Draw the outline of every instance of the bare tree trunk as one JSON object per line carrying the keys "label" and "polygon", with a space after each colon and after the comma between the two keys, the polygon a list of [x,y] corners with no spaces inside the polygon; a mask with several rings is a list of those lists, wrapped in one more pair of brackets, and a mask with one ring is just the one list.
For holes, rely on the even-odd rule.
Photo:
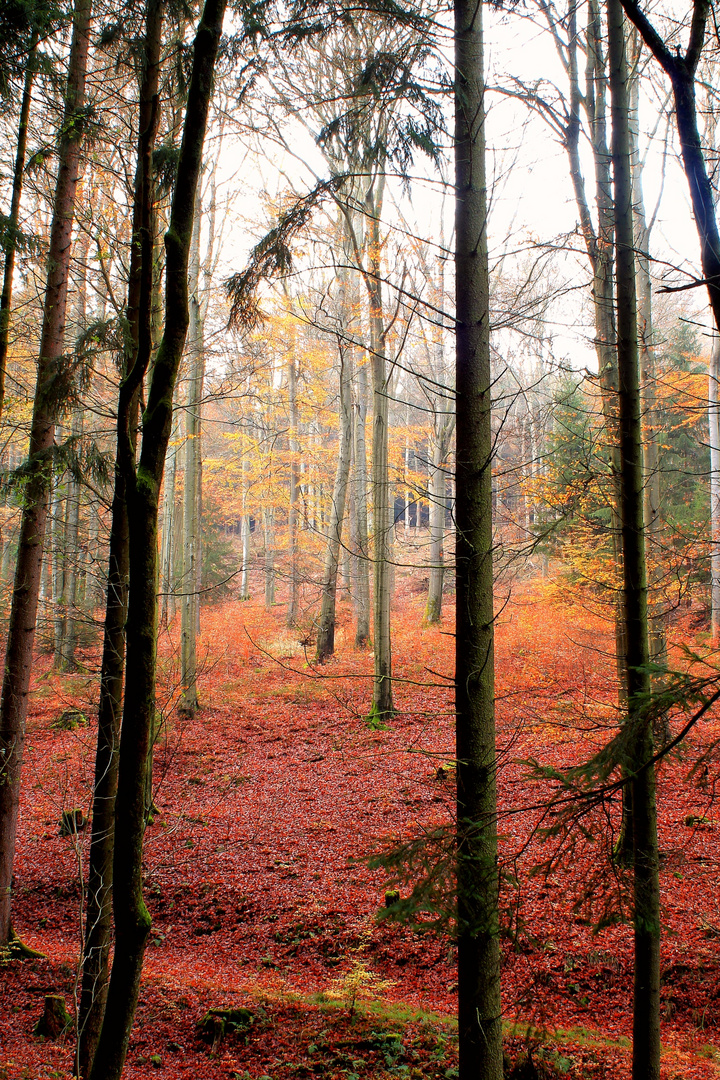
{"label": "bare tree trunk", "polygon": [[105,1018],[112,928],[116,806],[125,661],[130,557],[130,529],[127,499],[127,473],[121,466],[123,451],[133,453],[137,441],[138,413],[142,376],[137,380],[138,365],[145,371],[153,348],[152,303],[156,219],[154,211],[151,163],[160,118],[159,79],[164,0],[148,0],[139,106],[139,130],[133,213],[133,231],[127,301],[128,340],[118,404],[116,461],[112,507],[96,753],[82,979],[77,1038],[76,1071],[85,1079],[91,1074]]}
{"label": "bare tree trunk", "polygon": [[174,567],[175,561],[175,535],[176,501],[175,496],[177,469],[179,421],[175,418],[171,439],[171,445],[166,456],[163,485],[161,528],[160,608],[160,624],[166,626],[174,621],[176,610],[176,600]]}
{"label": "bare tree trunk", "polygon": [[427,600],[424,619],[426,626],[440,623],[442,616],[442,601],[445,569],[444,560],[444,544],[446,509],[447,456],[449,447],[449,442],[454,426],[454,419],[450,422],[441,423],[440,432],[436,435],[433,446],[428,489],[429,498],[430,568]]}
{"label": "bare tree trunk", "polygon": [[710,456],[710,515],[711,537],[711,627],[713,644],[720,644],[720,337],[716,336],[713,343],[709,368],[708,397],[708,413]]}
{"label": "bare tree trunk", "polygon": [[494,615],[493,611],[491,370],[490,363],[484,87],[481,6],[470,0],[455,0],[456,348],[456,578],[457,600],[455,674],[457,779],[457,901],[459,1080],[501,1080],[503,1074],[498,900],[496,768],[494,690]]}
{"label": "bare tree trunk", "polygon": [[380,217],[383,199],[384,179],[382,174],[375,179],[377,190],[367,195],[369,261],[370,271],[365,277],[370,303],[370,344],[373,393],[372,479],[374,588],[373,599],[373,636],[374,660],[373,698],[369,716],[371,720],[383,722],[393,715],[391,636],[391,606],[392,594],[391,579],[393,516],[391,510],[391,491],[388,454],[388,429],[390,386],[392,374],[386,355],[386,349],[380,257]]}
{"label": "bare tree trunk", "polygon": [[650,715],[649,639],[647,609],[647,583],[644,540],[642,413],[639,380],[638,332],[636,311],[633,203],[627,67],[625,55],[624,20],[620,0],[608,0],[608,32],[613,129],[613,154],[615,205],[620,448],[622,504],[623,584],[627,650],[628,723],[631,727],[628,768],[632,789],[635,960],[633,1014],[633,1080],[660,1080],[660,910],[656,808],[652,726]]}
{"label": "bare tree trunk", "polygon": [[[66,514],[64,540],[63,592],[61,604],[63,615],[63,631],[60,646],[59,669],[64,672],[71,672],[77,668],[75,654],[78,639],[77,624],[78,550],[80,507],[80,485],[76,477],[70,476],[68,480],[66,503]],[[82,410],[76,410],[73,418],[71,432],[73,439],[79,440],[82,434],[83,422]]]}
{"label": "bare tree trunk", "polygon": [[275,605],[275,549],[274,520],[274,509],[270,507],[263,510],[264,529],[265,559],[264,574],[265,582],[264,597],[266,609],[270,610]]}
{"label": "bare tree trunk", "polygon": [[[226,0],[207,0],[195,37],[193,61],[170,224],[166,237],[166,295],[164,332],[153,367],[143,420],[142,446],[137,464],[130,427],[129,407],[148,367],[152,342],[152,253],[151,202],[145,209],[142,233],[143,267],[140,313],[140,338],[137,359],[122,388],[119,412],[119,464],[127,484],[128,519],[130,527],[126,678],[119,761],[113,882],[115,949],[104,1020],[90,1075],[91,1080],[119,1080],[127,1052],[137,1001],[150,919],[143,897],[142,869],[146,782],[156,708],[157,554],[159,496],[166,452],[171,432],[173,391],[186,339],[188,324],[188,269],[197,182],[199,176],[216,59]],[[142,167],[146,176],[151,177],[151,157],[145,153]]]}
{"label": "bare tree trunk", "polygon": [[36,387],[31,428],[27,475],[0,706],[0,946],[7,944],[11,936],[11,890],[27,706],[50,485],[55,424],[62,403],[55,399],[55,378],[63,362],[68,277],[76,191],[79,177],[91,11],[91,0],[76,0],[64,114],[58,153],[58,169],[47,265],[48,269]]}
{"label": "bare tree trunk", "polygon": [[356,368],[357,392],[353,415],[354,462],[353,497],[352,503],[355,529],[355,570],[356,580],[354,593],[355,599],[356,626],[355,645],[361,648],[366,646],[370,639],[370,572],[367,491],[368,481],[367,472],[366,427],[368,391],[367,368],[364,361]]}
{"label": "bare tree trunk", "polygon": [[321,662],[334,653],[337,581],[343,524],[350,468],[352,441],[352,403],[351,398],[352,356],[350,347],[340,342],[339,349],[340,372],[339,377],[339,444],[338,461],[331,505],[327,547],[323,577],[323,589],[317,639],[316,660]]}
{"label": "bare tree trunk", "polygon": [[0,416],[4,406],[5,388],[15,260],[25,166],[28,127],[34,81],[37,69],[37,49],[39,37],[38,30],[33,30],[28,57],[26,63],[26,71],[19,119],[10,212],[6,225],[7,239],[4,248],[5,260],[4,264],[2,293],[0,295]]}
{"label": "bare tree trunk", "polygon": [[299,423],[297,401],[297,371],[294,357],[290,357],[288,368],[288,389],[290,418],[289,449],[290,490],[289,495],[288,526],[288,540],[290,560],[290,589],[286,621],[288,628],[296,625],[299,615],[298,545],[298,531],[299,523],[298,506],[300,490],[298,455],[298,427]]}
{"label": "bare tree trunk", "polygon": [[190,262],[189,288],[190,319],[188,337],[189,377],[186,419],[185,470],[183,501],[183,558],[181,624],[181,682],[182,688],[179,712],[192,717],[199,707],[197,684],[197,657],[196,638],[199,607],[198,584],[199,540],[200,527],[199,512],[201,449],[201,410],[204,376],[204,359],[203,323],[199,294],[200,260],[200,227],[202,207],[201,193],[198,187]]}

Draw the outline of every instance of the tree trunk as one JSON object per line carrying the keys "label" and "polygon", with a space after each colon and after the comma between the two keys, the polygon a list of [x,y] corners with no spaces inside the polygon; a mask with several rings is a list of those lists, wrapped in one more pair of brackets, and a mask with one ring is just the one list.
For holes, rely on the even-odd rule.
{"label": "tree trunk", "polygon": [[712,641],[715,646],[720,642],[720,337],[716,336],[713,343],[709,368],[708,397],[708,413],[710,456],[710,515],[711,537],[711,621]]}
{"label": "tree trunk", "polygon": [[175,563],[175,554],[176,484],[177,470],[179,422],[175,419],[171,439],[172,444],[169,449],[166,457],[163,484],[161,527],[160,585],[160,607],[159,618],[161,626],[166,626],[175,619],[176,609],[176,596],[174,567]]}
{"label": "tree trunk", "polygon": [[355,570],[355,602],[356,624],[355,645],[359,648],[365,648],[370,640],[370,573],[367,492],[368,479],[367,474],[366,430],[368,387],[367,368],[364,359],[357,368],[357,394],[353,415],[353,453],[354,459],[353,498],[352,502],[354,526]]}
{"label": "tree trunk", "polygon": [[446,506],[446,480],[448,444],[454,425],[454,419],[451,424],[443,423],[434,440],[428,487],[429,503],[429,526],[430,542],[429,551],[430,565],[428,591],[424,619],[425,625],[435,625],[440,623],[442,616],[442,602],[445,570],[444,561],[444,545]]}
{"label": "tree trunk", "polygon": [[633,1016],[633,1080],[660,1080],[660,923],[655,778],[652,725],[649,718],[650,684],[643,497],[642,407],[640,394],[633,221],[633,200],[623,13],[620,0],[608,0],[608,30],[613,131],[612,145],[614,169],[620,436],[624,608],[626,622],[628,715],[631,737],[628,766],[632,791],[635,962]]}
{"label": "tree trunk", "polygon": [[484,88],[481,6],[468,0],[455,0],[456,340],[456,584],[457,596],[455,673],[457,789],[458,996],[459,1080],[501,1080],[503,1074],[498,901],[496,772],[494,693],[494,618],[493,614],[491,373],[490,366],[486,183],[485,179]]}
{"label": "tree trunk", "polygon": [[289,427],[289,482],[288,539],[290,562],[290,582],[288,607],[286,621],[287,627],[295,627],[299,617],[298,540],[298,530],[299,522],[298,505],[300,493],[300,481],[298,457],[298,428],[297,385],[297,371],[294,357],[291,357],[288,367]]}
{"label": "tree trunk", "polygon": [[[127,484],[127,504],[130,530],[126,678],[119,761],[113,877],[114,887],[115,950],[104,1020],[91,1072],[91,1080],[119,1080],[127,1052],[138,994],[150,919],[143,897],[142,864],[147,770],[156,709],[157,557],[158,509],[165,457],[171,432],[173,391],[188,329],[188,265],[196,195],[215,66],[226,0],[207,0],[194,42],[194,54],[170,224],[166,237],[166,293],[164,333],[153,366],[143,422],[142,448],[136,467],[128,407],[149,363],[152,339],[152,266],[151,187],[143,206],[143,278],[140,301],[140,338],[137,361],[120,391],[124,399],[119,410],[119,464]],[[151,156],[144,154],[143,171],[151,185]]]}
{"label": "tree trunk", "polygon": [[340,371],[339,376],[339,444],[338,461],[331,505],[327,547],[323,577],[323,589],[317,639],[316,660],[321,663],[334,652],[337,583],[343,524],[350,468],[352,441],[352,405],[351,396],[352,362],[351,347],[340,343],[339,350]]}
{"label": "tree trunk", "polygon": [[199,606],[198,585],[199,542],[200,525],[199,514],[201,447],[201,409],[204,375],[204,359],[203,322],[199,295],[201,198],[198,188],[190,262],[190,318],[188,338],[189,376],[186,422],[185,469],[183,500],[183,558],[181,624],[181,697],[178,711],[192,717],[199,708],[197,685],[197,627]]}
{"label": "tree trunk", "polygon": [[37,376],[32,418],[27,473],[0,707],[0,947],[10,940],[11,889],[28,696],[52,466],[52,451],[56,418],[63,403],[55,399],[55,378],[63,362],[67,291],[75,201],[79,174],[91,10],[91,0],[76,0],[63,122],[58,153],[58,169],[47,264],[48,268]]}
{"label": "tree trunk", "polygon": [[118,780],[130,556],[130,530],[127,500],[128,472],[121,467],[122,454],[134,453],[137,440],[138,414],[142,375],[152,352],[152,296],[156,222],[154,210],[151,164],[160,117],[159,82],[164,0],[149,0],[147,5],[143,65],[139,99],[139,130],[133,213],[133,228],[127,301],[128,339],[118,406],[116,467],[111,515],[110,542],[98,722],[81,996],[79,1010],[76,1070],[85,1079],[94,1072],[94,1061],[105,1019],[112,926],[116,803]]}
{"label": "tree trunk", "polygon": [[[59,669],[64,672],[74,671],[77,665],[75,655],[78,637],[77,622],[78,552],[80,505],[80,485],[76,477],[70,475],[67,486],[66,511],[63,550],[63,589],[61,605],[63,613],[62,639],[60,643]],[[72,420],[71,434],[74,440],[79,440],[82,434],[83,424],[83,412],[77,409]]]}
{"label": "tree trunk", "polygon": [[369,718],[382,723],[393,715],[391,636],[391,603],[392,597],[391,574],[393,521],[388,453],[388,428],[391,373],[386,355],[382,286],[380,224],[385,179],[381,175],[376,178],[377,191],[369,193],[366,202],[368,221],[369,272],[365,277],[370,303],[370,347],[373,394],[372,478],[373,536],[373,635],[374,657],[373,697]]}
{"label": "tree trunk", "polygon": [[4,406],[5,388],[15,260],[21,200],[25,167],[28,127],[34,79],[37,71],[37,62],[38,30],[33,30],[28,57],[19,119],[10,212],[6,226],[8,236],[5,246],[5,257],[2,292],[0,296],[0,416]]}
{"label": "tree trunk", "polygon": [[265,554],[264,577],[265,582],[264,599],[266,609],[270,610],[275,604],[275,561],[274,512],[273,507],[263,509]]}

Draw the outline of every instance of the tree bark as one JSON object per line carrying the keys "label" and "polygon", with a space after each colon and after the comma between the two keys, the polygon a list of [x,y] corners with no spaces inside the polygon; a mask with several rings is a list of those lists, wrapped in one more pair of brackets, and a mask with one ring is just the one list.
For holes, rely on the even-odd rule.
{"label": "tree bark", "polygon": [[289,439],[289,498],[288,521],[288,541],[290,561],[289,599],[285,625],[291,628],[297,624],[299,613],[298,542],[299,517],[298,508],[300,493],[300,476],[298,439],[297,370],[294,356],[290,357],[288,368]]}
{"label": "tree bark", "polygon": [[[126,676],[116,804],[116,830],[113,874],[114,890],[115,949],[104,1020],[90,1076],[92,1080],[119,1080],[125,1060],[134,1017],[150,920],[143,898],[142,870],[146,777],[155,716],[157,601],[157,533],[159,498],[165,457],[171,432],[173,391],[188,329],[188,265],[197,185],[226,0],[207,0],[195,38],[193,60],[170,224],[166,237],[166,282],[165,329],[153,367],[142,427],[142,449],[136,466],[127,410],[119,410],[120,466],[127,483],[127,501],[130,530]],[[143,228],[143,280],[138,359],[123,388],[126,401],[139,385],[150,358],[152,293],[152,229]]]}
{"label": "tree bark", "polygon": [[366,208],[368,216],[367,234],[369,253],[369,272],[364,275],[369,297],[370,345],[373,396],[372,435],[373,581],[373,638],[374,660],[373,697],[369,718],[382,723],[393,715],[391,635],[391,609],[392,591],[391,574],[393,521],[389,472],[388,447],[389,398],[392,373],[387,360],[382,288],[380,222],[384,189],[384,177],[380,173],[375,179],[375,190],[371,189],[366,198]]}
{"label": "tree bark", "polygon": [[37,49],[39,37],[38,30],[33,30],[27,62],[25,78],[19,118],[10,212],[7,223],[8,239],[5,248],[5,256],[2,293],[0,295],[0,416],[4,406],[5,388],[15,260],[27,145],[27,136],[34,80],[36,73]]}
{"label": "tree bark", "polygon": [[129,552],[130,537],[127,501],[127,478],[120,466],[124,438],[128,438],[132,447],[136,445],[140,388],[137,378],[127,390],[136,365],[148,363],[152,346],[152,304],[155,237],[155,220],[151,164],[160,118],[159,82],[164,0],[150,0],[147,4],[143,64],[139,100],[139,129],[133,212],[133,229],[128,286],[127,309],[129,332],[117,419],[117,451],[111,519],[110,542],[98,719],[81,995],[78,1020],[76,1071],[84,1078],[90,1075],[105,1015],[112,923],[114,839],[126,639],[125,630],[128,606]]}
{"label": "tree bark", "polygon": [[712,641],[715,646],[720,642],[720,337],[716,336],[713,343],[709,367],[708,423],[709,427],[710,462],[710,515],[711,537],[711,625]]}
{"label": "tree bark", "polygon": [[460,1080],[501,1080],[503,1072],[498,901],[496,759],[495,739],[492,520],[492,456],[490,342],[485,159],[482,7],[471,0],[455,0],[456,370],[456,582],[457,599],[455,677],[457,782],[458,1018]]}
{"label": "tree bark", "polygon": [[328,538],[323,576],[323,588],[317,638],[316,660],[322,662],[334,653],[337,583],[343,524],[349,478],[352,443],[352,407],[351,396],[352,362],[351,346],[340,342],[339,347],[339,444],[338,461],[330,511]]}
{"label": "tree bark", "polygon": [[68,279],[76,192],[80,168],[80,150],[92,0],[76,0],[62,131],[58,153],[58,168],[47,265],[48,269],[44,302],[39,361],[31,427],[27,475],[7,643],[0,710],[0,947],[10,940],[11,890],[27,707],[52,466],[55,422],[63,403],[57,400],[55,382],[63,361]]}
{"label": "tree bark", "polygon": [[657,832],[652,724],[649,718],[650,693],[647,582],[644,539],[642,417],[639,368],[629,110],[623,15],[620,0],[607,0],[612,117],[615,212],[620,458],[621,462],[623,585],[627,649],[628,722],[631,736],[628,766],[632,791],[634,931],[635,959],[633,1013],[633,1080],[660,1080],[660,923]]}
{"label": "tree bark", "polygon": [[367,468],[366,431],[368,384],[366,364],[362,362],[357,369],[357,394],[353,410],[353,455],[354,459],[353,496],[354,551],[355,587],[354,591],[356,623],[355,646],[360,649],[366,647],[370,640],[370,574],[367,490],[368,485]]}
{"label": "tree bark", "polygon": [[189,376],[186,421],[185,470],[183,501],[183,554],[181,628],[181,697],[178,711],[192,717],[199,708],[197,685],[197,627],[199,607],[198,584],[198,570],[200,539],[199,501],[200,497],[201,437],[201,410],[204,376],[204,361],[203,320],[199,294],[200,264],[200,226],[202,203],[198,187],[190,262],[190,318],[188,340]]}

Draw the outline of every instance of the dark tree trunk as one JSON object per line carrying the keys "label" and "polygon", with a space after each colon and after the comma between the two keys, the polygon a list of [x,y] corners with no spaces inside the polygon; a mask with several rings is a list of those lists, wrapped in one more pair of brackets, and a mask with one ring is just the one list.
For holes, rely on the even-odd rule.
{"label": "dark tree trunk", "polygon": [[[115,951],[103,1024],[91,1072],[91,1080],[119,1080],[127,1052],[138,995],[150,919],[143,897],[142,864],[147,769],[155,715],[157,600],[157,533],[159,498],[165,457],[171,432],[173,391],[189,325],[188,266],[196,192],[226,0],[207,0],[195,38],[193,63],[170,223],[166,238],[166,292],[164,333],[154,362],[142,427],[142,449],[136,466],[128,413],[120,437],[120,467],[127,484],[127,505],[130,530],[126,678],[117,788],[113,905],[115,925]],[[143,259],[139,355],[124,392],[129,395],[140,383],[149,359],[151,335],[152,258]],[[143,232],[145,250],[152,255],[152,229]]]}
{"label": "dark tree trunk", "polygon": [[457,595],[455,675],[457,783],[458,992],[459,1080],[500,1080],[503,1076],[499,949],[495,725],[492,524],[492,449],[486,182],[485,178],[484,93],[481,6],[471,0],[455,0],[456,340],[456,587]]}
{"label": "dark tree trunk", "polygon": [[607,0],[613,133],[612,143],[614,172],[620,453],[621,464],[623,575],[627,649],[628,722],[631,736],[628,765],[632,791],[635,962],[633,1024],[633,1080],[660,1080],[660,924],[657,834],[654,767],[650,763],[653,752],[653,735],[649,712],[650,695],[648,614],[644,535],[642,421],[635,280],[633,200],[629,130],[627,71],[624,40],[624,21],[620,0]]}
{"label": "dark tree trunk", "polygon": [[27,143],[27,136],[33,86],[36,70],[36,61],[39,32],[35,31],[32,36],[28,58],[19,120],[10,213],[7,224],[8,237],[5,249],[5,257],[2,292],[0,296],[0,415],[4,406],[5,387],[14,271],[21,198],[22,194]]}
{"label": "dark tree trunk", "polygon": [[[107,997],[109,953],[112,927],[114,832],[124,668],[129,566],[129,529],[126,498],[126,477],[116,464],[112,512],[97,740],[81,998],[78,1027],[78,1070],[83,1077],[89,1076],[101,1031]],[[124,363],[125,377],[118,413],[118,425],[126,424],[131,443],[136,441],[139,388],[135,380],[130,384],[135,366],[149,360],[151,330],[146,298],[151,291],[155,233],[151,163],[160,115],[158,88],[164,0],[149,0],[146,13],[145,51],[140,93],[138,155],[135,179],[133,230],[127,304],[129,343]],[[118,430],[118,459],[124,433]]]}
{"label": "dark tree trunk", "polygon": [[710,0],[694,0],[688,46],[684,56],[668,48],[635,0],[621,0],[625,12],[637,28],[645,43],[670,78],[673,90],[676,119],[684,168],[690,191],[691,200],[701,249],[701,264],[716,327],[720,331],[720,235],[717,222],[713,189],[707,171],[697,120],[697,108],[695,94],[695,77],[704,42],[707,20],[711,10]]}
{"label": "dark tree trunk", "polygon": [[21,525],[7,644],[0,710],[0,947],[10,941],[11,889],[28,696],[52,468],[52,452],[56,419],[63,404],[56,398],[56,379],[63,362],[67,293],[75,202],[80,166],[80,150],[92,0],[76,0],[63,123],[58,155],[58,169],[47,264],[48,268],[38,366]]}

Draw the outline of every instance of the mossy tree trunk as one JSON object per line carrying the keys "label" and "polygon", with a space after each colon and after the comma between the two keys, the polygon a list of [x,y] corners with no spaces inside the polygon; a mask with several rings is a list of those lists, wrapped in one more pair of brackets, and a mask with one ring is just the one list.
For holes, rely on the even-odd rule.
{"label": "mossy tree trunk", "polygon": [[136,1007],[150,918],[143,898],[142,865],[147,770],[155,719],[157,600],[157,536],[159,500],[165,457],[171,432],[174,388],[187,334],[189,318],[188,265],[197,186],[226,0],[207,0],[195,38],[182,141],[169,227],[165,238],[166,258],[165,327],[152,371],[142,423],[142,446],[137,460],[132,438],[130,405],[149,363],[152,334],[152,228],[143,227],[143,274],[138,359],[123,385],[119,421],[119,465],[127,485],[127,506],[130,531],[126,677],[119,759],[113,875],[113,908],[115,927],[115,948],[104,1019],[90,1075],[91,1080],[119,1080],[125,1060]]}
{"label": "mossy tree trunk", "polygon": [[128,380],[138,364],[148,364],[151,348],[151,308],[147,302],[148,291],[152,292],[155,226],[151,162],[160,118],[159,84],[164,0],[151,0],[147,3],[144,51],[139,100],[139,132],[133,211],[133,234],[127,296],[128,342],[124,359],[124,380],[118,412],[117,456],[113,496],[101,675],[83,961],[83,973],[78,1023],[77,1070],[82,1077],[89,1076],[104,1019],[112,927],[113,870],[116,800],[125,657],[129,566],[129,529],[127,499],[127,477],[120,465],[124,438],[134,446],[137,438],[139,384]]}

